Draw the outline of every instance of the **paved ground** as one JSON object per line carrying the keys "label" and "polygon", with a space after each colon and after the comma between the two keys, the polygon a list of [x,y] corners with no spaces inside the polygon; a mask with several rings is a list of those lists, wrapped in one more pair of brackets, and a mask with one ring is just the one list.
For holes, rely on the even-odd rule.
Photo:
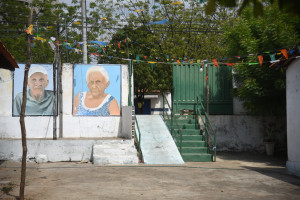
{"label": "paved ground", "polygon": [[[25,195],[27,200],[51,199],[55,200],[66,199],[82,199],[86,200],[111,199],[210,199],[263,199],[265,200],[270,199],[274,200],[279,199],[300,199],[300,178],[286,174],[285,169],[285,160],[281,158],[269,157],[262,155],[243,153],[219,153],[217,162],[213,163],[187,163],[183,166],[151,166],[147,165],[125,166],[95,166],[90,163],[80,163],[68,162],[35,164],[37,163],[28,163],[26,182]],[[0,188],[12,188],[13,190],[7,195],[0,191],[0,199],[14,199],[18,195],[20,172],[20,163],[4,161],[0,165]],[[8,182],[12,183],[10,186]]]}

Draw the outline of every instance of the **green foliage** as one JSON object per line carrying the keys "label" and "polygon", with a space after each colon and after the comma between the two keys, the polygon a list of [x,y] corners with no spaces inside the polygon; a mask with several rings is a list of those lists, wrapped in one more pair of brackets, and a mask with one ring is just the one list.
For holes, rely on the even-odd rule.
{"label": "green foliage", "polygon": [[[294,20],[300,20],[296,17],[292,20],[288,15],[283,13],[275,6],[270,6],[265,9],[264,17],[258,18],[254,17],[250,9],[244,10],[241,16],[232,21],[224,27],[224,40],[226,43],[229,56],[254,54],[255,56],[249,57],[243,60],[246,63],[251,62],[258,63],[257,55],[264,55],[264,61],[271,61],[269,55],[263,52],[267,51],[271,53],[277,52],[283,48],[291,47],[297,43],[299,39],[299,36],[294,25]],[[242,63],[234,67],[234,78],[238,85],[234,92],[235,95],[244,102],[244,106],[250,113],[266,115],[281,115],[285,113],[286,104],[285,91],[285,69],[269,68],[269,62],[267,62],[261,66],[259,65],[250,65]]]}
{"label": "green foliage", "polygon": [[206,9],[206,14],[210,15],[211,14],[216,10],[217,5],[223,6],[226,7],[238,7],[238,13],[242,13],[243,10],[248,7],[251,7],[254,16],[260,16],[264,15],[264,7],[266,7],[270,4],[274,5],[280,8],[280,10],[291,15],[292,16],[296,15],[300,17],[299,9],[300,5],[300,2],[297,0],[241,0],[243,1],[235,0],[208,0],[208,2],[205,7]]}
{"label": "green foliage", "polygon": [[[101,52],[108,56],[123,58],[127,58],[135,60],[138,54],[141,61],[146,61],[141,63],[134,62],[134,85],[136,94],[160,90],[162,92],[171,91],[172,85],[172,65],[179,57],[183,60],[212,59],[225,56],[225,50],[220,37],[222,33],[221,26],[229,20],[233,16],[232,12],[227,9],[217,8],[217,12],[210,16],[206,16],[204,8],[197,1],[185,1],[185,4],[175,5],[171,5],[172,1],[131,1],[119,0],[113,6],[110,1],[103,2],[97,1],[92,3],[93,11],[93,18],[100,19],[105,16],[109,16],[105,22],[98,23],[104,33],[101,37],[105,40],[104,36],[110,37],[111,48],[107,48],[105,52]],[[128,61],[117,59],[111,59],[107,57],[98,57],[98,63],[123,63],[127,65]],[[121,28],[113,34],[107,34],[108,30],[104,28],[110,26],[115,27]],[[168,18],[168,24],[163,24],[147,25],[147,23],[162,20]],[[147,61],[162,62],[169,64],[161,64],[155,63],[153,70]],[[111,13],[111,8],[118,11],[113,16]],[[121,48],[116,44],[121,40]],[[129,44],[124,42],[125,38],[129,40]],[[167,62],[167,55],[170,57]],[[145,60],[144,56],[148,57]]]}
{"label": "green foliage", "polygon": [[[1,21],[0,26],[1,40],[6,47],[14,56],[18,63],[25,63],[27,59],[27,39],[25,31],[29,25],[28,22],[30,12],[30,8],[34,8],[34,12],[32,22],[34,26],[33,37],[40,37],[47,40],[46,42],[37,40],[34,40],[31,46],[31,57],[32,63],[53,63],[54,52],[48,43],[50,37],[58,38],[60,35],[60,41],[66,40],[67,34],[68,31],[68,40],[76,39],[76,41],[81,41],[80,36],[78,31],[78,27],[74,26],[74,21],[78,19],[80,15],[77,12],[79,8],[78,5],[68,6],[63,3],[58,3],[54,0],[33,0],[31,4],[24,2],[12,0],[3,0],[0,4],[0,19]],[[78,56],[82,57],[82,55],[78,55],[73,52],[70,52],[69,58],[79,62]],[[63,57],[62,55],[63,62],[66,62],[67,51],[63,51]]]}
{"label": "green foliage", "polygon": [[18,1],[6,0],[0,1],[0,19],[1,21],[0,26],[0,30],[1,40],[3,43],[16,58],[19,58],[18,61],[25,61],[26,57],[26,45],[25,28],[28,21],[27,17],[30,11],[29,8],[25,7],[24,4]]}

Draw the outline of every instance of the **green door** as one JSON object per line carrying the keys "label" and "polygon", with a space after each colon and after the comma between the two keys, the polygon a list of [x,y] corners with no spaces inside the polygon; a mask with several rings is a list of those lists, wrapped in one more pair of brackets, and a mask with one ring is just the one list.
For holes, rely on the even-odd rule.
{"label": "green door", "polygon": [[209,99],[209,114],[233,114],[233,104],[231,92],[232,90],[232,77],[231,75],[232,71],[231,67],[227,67],[226,65],[220,65],[220,67],[214,67],[213,64],[208,64],[203,70],[196,64],[185,64],[181,65],[173,64],[173,110],[176,112],[180,112],[180,110],[187,109],[193,110],[198,96],[202,101],[203,104],[206,108],[206,96],[207,92],[206,87],[206,69],[208,69]]}

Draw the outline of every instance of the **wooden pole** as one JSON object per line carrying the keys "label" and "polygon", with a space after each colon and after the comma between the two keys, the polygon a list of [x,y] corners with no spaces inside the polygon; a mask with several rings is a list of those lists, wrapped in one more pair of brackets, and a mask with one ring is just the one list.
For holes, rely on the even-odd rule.
{"label": "wooden pole", "polygon": [[[63,136],[63,110],[62,93],[62,62],[61,58],[62,54],[62,50],[58,44],[57,46],[57,61],[58,79],[58,83],[57,87],[58,93],[58,100],[59,110],[58,108],[59,114],[59,138],[62,138]],[[57,41],[60,41],[60,27],[58,21],[57,24]]]}
{"label": "wooden pole", "polygon": [[[25,185],[26,169],[27,146],[26,135],[25,116],[25,112],[27,95],[28,75],[31,63],[31,45],[30,43],[31,37],[29,33],[27,36],[27,61],[25,67],[24,75],[23,88],[23,95],[21,111],[20,116],[20,122],[22,138],[22,147],[23,151],[22,156],[21,177],[20,186],[20,193],[19,191],[20,200],[24,200]],[[29,27],[32,23],[33,7],[30,12],[30,16],[29,18],[28,25]]]}
{"label": "wooden pole", "polygon": [[53,140],[56,140],[57,138],[57,115],[56,117],[57,111],[57,106],[55,105],[57,105],[56,101],[57,103],[56,80],[56,70],[57,58],[56,49],[54,52],[53,70],[53,91],[54,95],[53,108]]}

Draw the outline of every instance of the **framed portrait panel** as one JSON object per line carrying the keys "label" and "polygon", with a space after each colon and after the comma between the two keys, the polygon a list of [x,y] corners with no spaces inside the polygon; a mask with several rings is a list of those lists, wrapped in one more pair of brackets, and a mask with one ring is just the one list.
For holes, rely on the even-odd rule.
{"label": "framed portrait panel", "polygon": [[74,72],[73,89],[73,115],[78,116],[105,116],[120,115],[121,89],[121,65],[107,64],[97,64],[93,65],[81,64],[75,64],[73,72]]}
{"label": "framed portrait panel", "polygon": [[[25,114],[27,116],[53,116],[53,107],[58,105],[54,105],[53,78],[53,68],[52,64],[31,64],[28,74],[28,79],[27,92]],[[15,70],[14,74],[13,87],[13,97],[12,110],[13,116],[18,116],[20,115],[23,98],[23,85],[25,69],[25,64],[19,64],[20,68]]]}

